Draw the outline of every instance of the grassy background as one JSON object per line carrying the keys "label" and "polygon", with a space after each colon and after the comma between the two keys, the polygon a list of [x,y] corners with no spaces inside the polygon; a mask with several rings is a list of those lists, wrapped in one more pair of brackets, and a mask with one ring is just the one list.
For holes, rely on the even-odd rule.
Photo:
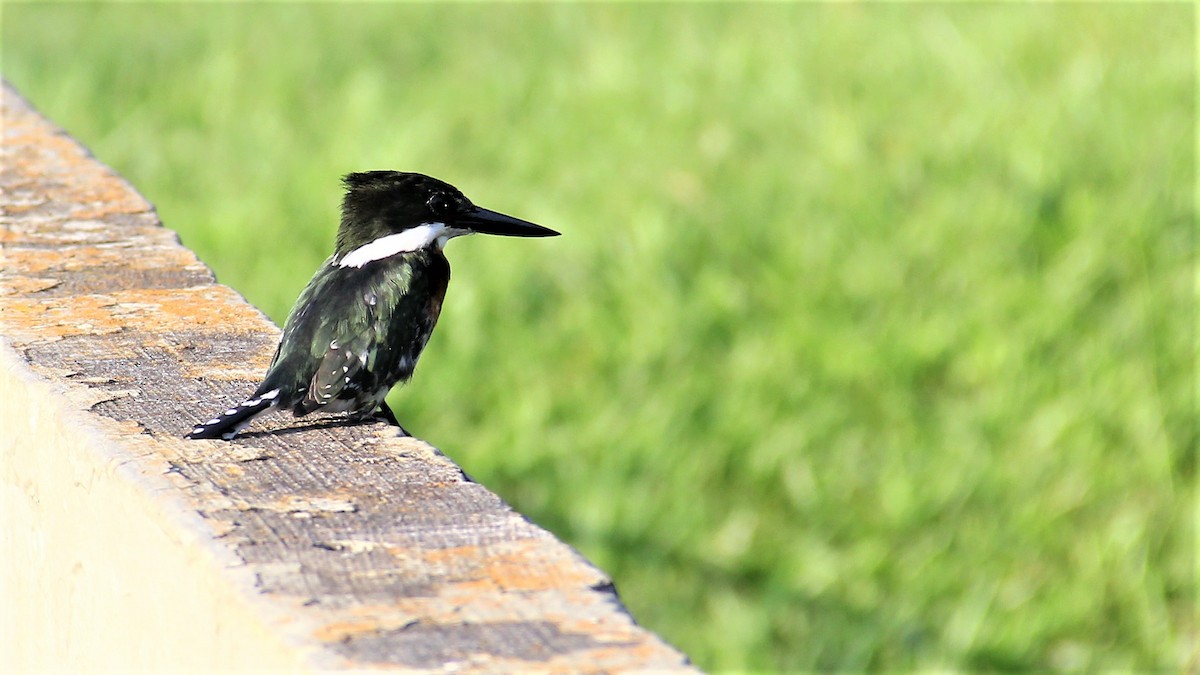
{"label": "grassy background", "polygon": [[1191,5],[927,5],[5,5],[2,72],[44,111],[132,181],[222,278],[279,321],[332,244],[341,173],[378,167],[423,171],[455,183],[478,203],[564,231],[559,240],[457,240],[448,251],[457,272],[441,322],[413,384],[390,399],[409,429],[443,448],[474,476],[609,570],[634,614],[709,669],[915,668],[1180,668],[1196,647],[1193,536],[1195,461],[1195,19]]}

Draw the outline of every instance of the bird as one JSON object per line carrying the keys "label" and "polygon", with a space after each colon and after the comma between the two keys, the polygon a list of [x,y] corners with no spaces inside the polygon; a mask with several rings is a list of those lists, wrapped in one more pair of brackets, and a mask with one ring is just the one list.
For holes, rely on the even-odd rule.
{"label": "bird", "polygon": [[443,249],[451,238],[477,233],[521,237],[549,237],[561,234],[546,227],[476,206],[452,185],[424,174],[395,171],[367,171],[347,174],[343,179],[345,190],[334,252],[315,273],[288,314],[278,347],[262,381],[248,398],[195,426],[184,438],[231,440],[255,418],[271,410],[291,411],[298,418],[314,412],[347,413],[350,420],[382,419],[408,435],[384,400],[394,385],[408,381],[440,315],[450,276],[450,266]]}

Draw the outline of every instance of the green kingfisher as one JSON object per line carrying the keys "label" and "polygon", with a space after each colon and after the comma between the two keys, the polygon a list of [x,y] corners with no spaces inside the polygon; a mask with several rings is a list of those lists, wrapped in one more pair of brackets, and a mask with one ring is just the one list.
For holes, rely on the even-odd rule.
{"label": "green kingfisher", "polygon": [[525,237],[557,236],[557,231],[476,206],[452,185],[422,174],[387,171],[351,173],[343,179],[346,189],[334,253],[322,264],[300,296],[285,322],[282,338],[262,383],[246,400],[196,426],[186,437],[193,439],[231,439],[257,416],[271,409],[288,410],[298,417],[317,411],[349,413],[352,419],[383,418],[407,435],[384,400],[393,385],[408,381],[439,317],[450,276],[450,266],[442,250],[451,238],[478,233]]}

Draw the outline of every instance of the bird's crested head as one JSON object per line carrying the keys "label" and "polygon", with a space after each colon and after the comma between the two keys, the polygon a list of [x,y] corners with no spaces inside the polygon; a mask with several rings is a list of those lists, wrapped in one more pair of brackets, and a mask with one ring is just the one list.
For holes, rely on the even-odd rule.
{"label": "bird's crested head", "polygon": [[423,174],[392,171],[369,171],[349,174],[343,178],[346,189],[335,255],[339,265],[359,267],[369,262],[396,254],[435,246],[440,250],[451,237],[477,233],[530,237],[555,236],[557,232],[529,222],[477,207],[456,188],[442,181]]}

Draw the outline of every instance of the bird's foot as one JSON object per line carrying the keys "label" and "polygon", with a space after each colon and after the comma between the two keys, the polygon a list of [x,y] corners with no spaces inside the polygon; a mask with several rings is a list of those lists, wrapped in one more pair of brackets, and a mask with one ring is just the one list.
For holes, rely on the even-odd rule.
{"label": "bird's foot", "polygon": [[376,415],[376,419],[381,419],[389,424],[398,428],[400,437],[411,437],[411,434],[406,431],[396,418],[394,414],[386,402],[382,402]]}

